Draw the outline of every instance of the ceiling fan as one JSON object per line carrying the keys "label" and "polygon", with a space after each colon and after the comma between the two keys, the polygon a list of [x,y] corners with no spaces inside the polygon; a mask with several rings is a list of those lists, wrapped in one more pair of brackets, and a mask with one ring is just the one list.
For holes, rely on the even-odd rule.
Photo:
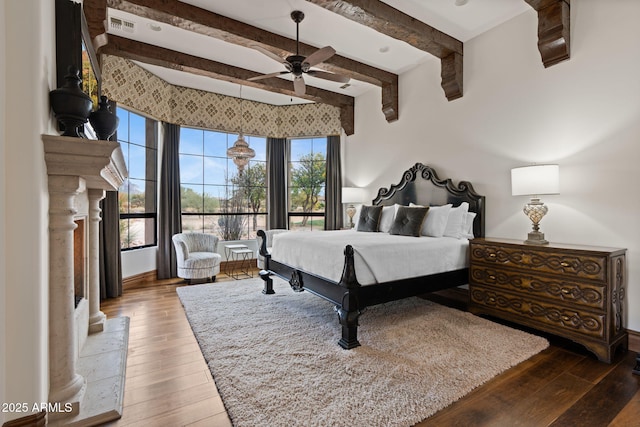
{"label": "ceiling fan", "polygon": [[287,70],[250,78],[247,80],[252,81],[274,77],[286,74],[292,74],[293,78],[294,92],[298,95],[304,95],[306,91],[306,86],[303,78],[303,74],[327,80],[343,83],[347,83],[350,79],[349,77],[337,74],[316,70],[311,70],[310,68],[332,57],[337,52],[330,46],[323,47],[306,57],[299,55],[299,23],[303,20],[305,15],[302,11],[296,10],[291,13],[291,18],[296,24],[296,54],[288,56],[284,59],[277,55],[259,46],[252,47],[272,59],[284,65]]}

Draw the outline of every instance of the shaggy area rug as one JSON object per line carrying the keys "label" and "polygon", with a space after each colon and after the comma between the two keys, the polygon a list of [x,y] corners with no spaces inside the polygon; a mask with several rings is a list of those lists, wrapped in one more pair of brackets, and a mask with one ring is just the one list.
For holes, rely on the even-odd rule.
{"label": "shaggy area rug", "polygon": [[177,291],[234,426],[330,426],[347,425],[370,426],[411,426],[452,403],[498,374],[548,347],[545,339],[495,323],[467,313],[415,297],[368,308],[361,316],[358,336],[361,346],[347,351],[339,347],[340,327],[332,304],[308,292],[294,293],[286,282],[274,278],[275,295],[262,295],[262,280],[256,279],[181,287]]}

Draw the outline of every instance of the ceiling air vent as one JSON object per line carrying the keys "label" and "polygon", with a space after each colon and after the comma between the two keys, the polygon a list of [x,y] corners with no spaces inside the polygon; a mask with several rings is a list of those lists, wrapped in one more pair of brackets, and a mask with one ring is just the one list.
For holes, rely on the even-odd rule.
{"label": "ceiling air vent", "polygon": [[110,28],[113,30],[123,31],[133,33],[135,28],[135,23],[130,21],[115,17],[110,17]]}

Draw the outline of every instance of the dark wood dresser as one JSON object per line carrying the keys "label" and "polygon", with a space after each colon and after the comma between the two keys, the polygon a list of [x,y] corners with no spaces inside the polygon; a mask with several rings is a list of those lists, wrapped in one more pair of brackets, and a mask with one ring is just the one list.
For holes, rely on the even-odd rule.
{"label": "dark wood dresser", "polygon": [[622,249],[551,243],[543,246],[527,245],[518,240],[486,238],[470,241],[470,273],[469,286],[470,302],[469,309],[472,313],[489,315],[567,338],[583,345],[597,356],[599,360],[610,363],[618,345],[627,348],[628,336],[623,324],[626,273],[625,258],[626,249]]}

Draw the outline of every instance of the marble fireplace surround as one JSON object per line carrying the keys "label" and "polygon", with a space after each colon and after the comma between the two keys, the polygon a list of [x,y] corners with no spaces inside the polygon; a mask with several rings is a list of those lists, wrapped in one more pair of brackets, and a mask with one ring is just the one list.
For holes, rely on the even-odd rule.
{"label": "marble fireplace surround", "polygon": [[[100,310],[99,259],[99,242],[100,202],[105,196],[105,191],[116,191],[128,175],[119,143],[53,135],[42,135],[48,176],[49,208],[49,400],[48,425],[83,426],[97,425],[120,417],[122,412],[129,325],[129,318],[108,319]],[[75,299],[78,280],[82,290],[77,307]],[[79,224],[83,224],[80,237],[73,234]],[[76,247],[81,245],[80,256],[74,246],[74,238]],[[74,277],[80,270],[82,278]],[[85,264],[78,269],[77,262]]]}

